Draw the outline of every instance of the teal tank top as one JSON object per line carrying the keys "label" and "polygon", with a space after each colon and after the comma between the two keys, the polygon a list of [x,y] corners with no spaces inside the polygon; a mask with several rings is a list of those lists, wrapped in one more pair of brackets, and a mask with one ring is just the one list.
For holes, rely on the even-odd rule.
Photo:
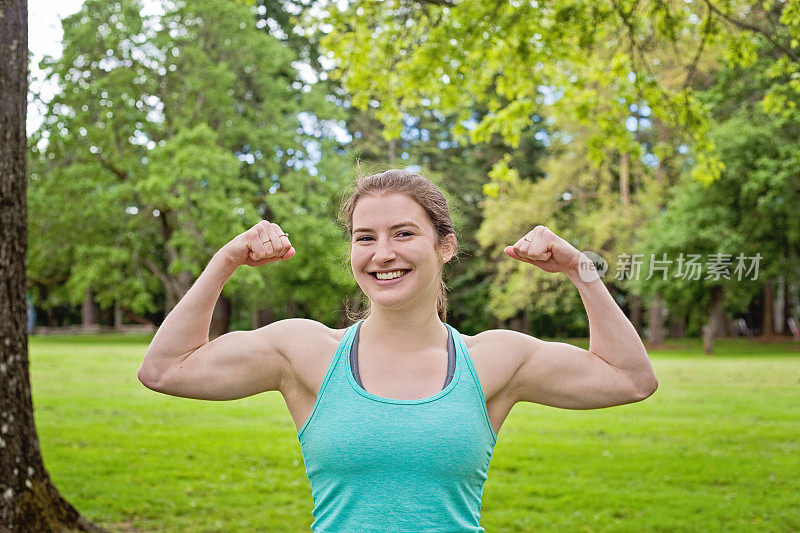
{"label": "teal tank top", "polygon": [[482,491],[497,438],[490,424],[483,392],[462,336],[452,326],[446,325],[455,345],[456,357],[452,377],[440,392],[427,398],[408,400],[383,398],[366,391],[354,377],[349,355],[360,325],[361,320],[348,328],[334,355],[319,392],[312,413],[297,433],[314,501],[312,531],[317,532],[481,532],[485,529],[479,525]]}

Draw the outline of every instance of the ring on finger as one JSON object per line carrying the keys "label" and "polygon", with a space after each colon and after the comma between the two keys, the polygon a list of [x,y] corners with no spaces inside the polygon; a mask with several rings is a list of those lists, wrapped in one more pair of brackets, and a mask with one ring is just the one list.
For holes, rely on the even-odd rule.
{"label": "ring on finger", "polygon": [[526,235],[524,238],[523,236],[523,240],[524,240],[528,242],[532,242],[531,238],[530,240]]}

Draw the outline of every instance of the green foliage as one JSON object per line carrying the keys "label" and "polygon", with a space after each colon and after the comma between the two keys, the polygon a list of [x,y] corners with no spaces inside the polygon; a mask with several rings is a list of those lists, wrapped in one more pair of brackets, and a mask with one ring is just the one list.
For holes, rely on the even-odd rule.
{"label": "green foliage", "polygon": [[313,176],[306,170],[298,170],[294,179],[282,181],[279,191],[269,197],[268,202],[273,218],[289,236],[297,252],[291,260],[268,265],[266,269],[267,292],[253,295],[257,301],[270,302],[280,317],[290,317],[286,302],[297,302],[300,306],[299,315],[316,319],[332,326],[337,325],[344,298],[356,292],[357,286],[350,270],[348,257],[349,243],[344,228],[337,223],[340,196],[352,171],[348,161],[338,156],[328,147],[322,153],[318,176]]}
{"label": "green foliage", "polygon": [[[290,48],[257,27],[254,6],[234,0],[164,3],[162,16],[143,16],[139,0],[125,0],[113,3],[88,0],[79,12],[64,20],[64,53],[60,59],[46,58],[42,66],[61,91],[46,104],[45,123],[31,138],[33,160],[29,194],[31,224],[29,275],[40,300],[59,296],[59,290],[47,292],[44,288],[67,280],[59,300],[79,304],[90,287],[103,307],[115,301],[138,314],[161,309],[160,297],[166,296],[167,308],[183,294],[217,249],[264,217],[291,226],[286,217],[309,216],[303,227],[324,228],[322,234],[336,233],[330,210],[314,204],[301,214],[279,206],[302,205],[309,200],[306,190],[335,189],[343,184],[341,167],[327,166],[332,175],[309,173],[310,150],[322,148],[322,142],[299,129],[298,114],[302,109],[320,119],[337,119],[341,113],[317,90],[306,91],[296,83],[292,62],[297,56]],[[301,282],[284,269],[266,268],[238,273],[226,287],[225,294],[246,297],[264,293],[268,285],[283,286]],[[325,262],[340,252],[313,238],[307,253]],[[342,297],[341,275],[323,270],[315,279]],[[301,291],[275,293],[303,300],[318,313],[313,293]],[[272,299],[278,314],[285,313],[289,302]]]}
{"label": "green foliage", "polygon": [[[716,86],[703,96],[718,119],[711,131],[711,137],[725,166],[720,179],[708,185],[686,180],[679,182],[665,211],[651,221],[638,244],[638,251],[660,259],[664,253],[674,261],[681,254],[702,254],[704,262],[711,253],[731,254],[730,278],[726,279],[706,279],[706,271],[700,280],[675,279],[676,270],[672,268],[666,281],[659,275],[648,281],[640,280],[638,290],[647,295],[660,294],[676,309],[701,309],[708,304],[711,289],[717,286],[725,288],[727,310],[733,314],[745,311],[751,299],[761,291],[764,281],[783,274],[795,279],[800,273],[797,251],[800,247],[800,227],[796,215],[800,207],[800,187],[797,170],[800,166],[800,152],[796,140],[800,134],[800,115],[796,112],[777,116],[764,113],[759,104],[762,96],[771,89],[770,70],[774,61],[762,55],[748,67],[733,66],[720,73]],[[760,254],[758,278],[736,276],[734,271],[739,253],[748,258]]]}
{"label": "green foliage", "polygon": [[[426,98],[443,113],[457,117],[452,133],[473,143],[486,143],[497,133],[512,148],[517,147],[522,132],[533,123],[534,115],[553,117],[558,128],[565,121],[589,129],[588,156],[599,167],[607,148],[638,154],[638,149],[625,127],[631,104],[647,104],[652,111],[652,118],[687,129],[687,142],[705,157],[699,159],[698,176],[709,181],[719,176],[719,163],[713,155],[713,145],[705,143],[706,112],[692,100],[686,58],[692,50],[720,40],[721,28],[710,18],[698,26],[703,7],[686,4],[673,6],[660,2],[633,2],[589,3],[566,0],[550,2],[498,2],[464,1],[452,6],[437,6],[424,2],[391,1],[385,2],[353,2],[345,12],[329,8],[318,27],[329,23],[334,29],[321,40],[340,62],[335,74],[354,96],[353,105],[372,110],[385,125],[388,138],[399,135],[401,114]],[[484,108],[489,112],[476,118],[473,109]],[[674,80],[686,77],[682,86]]]}

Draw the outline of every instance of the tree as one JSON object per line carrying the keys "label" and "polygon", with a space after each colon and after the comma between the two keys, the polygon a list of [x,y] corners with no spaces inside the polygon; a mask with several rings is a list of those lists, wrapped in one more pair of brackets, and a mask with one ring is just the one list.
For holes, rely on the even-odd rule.
{"label": "tree", "polygon": [[[715,147],[710,116],[697,90],[709,85],[707,62],[722,56],[741,65],[753,61],[760,38],[779,56],[769,70],[775,84],[761,97],[768,109],[787,111],[796,109],[800,1],[753,3],[745,2],[669,2],[628,0],[589,3],[572,0],[537,2],[424,1],[392,0],[384,2],[354,1],[345,9],[330,7],[322,22],[333,28],[323,41],[339,62],[338,76],[349,90],[358,96],[354,105],[374,107],[391,137],[399,132],[402,113],[424,98],[443,113],[454,113],[458,118],[453,132],[481,143],[500,133],[513,147],[535,116],[546,116],[560,132],[581,143],[564,152],[578,157],[578,169],[585,160],[594,165],[595,189],[587,192],[600,195],[590,208],[595,217],[579,217],[575,223],[594,218],[602,232],[583,226],[576,235],[596,237],[587,241],[608,252],[623,235],[632,243],[647,217],[660,210],[683,171],[708,185],[721,177],[725,167]],[[531,201],[537,208],[527,219],[554,214],[559,203],[564,205],[559,218],[570,218],[561,195],[571,184],[543,183],[534,188],[500,159],[490,186],[506,194],[528,195],[487,201],[488,208],[498,217],[483,234],[487,245],[500,240],[505,218],[521,224],[521,216],[511,217],[503,205],[520,214],[521,202]],[[492,303],[504,316],[518,312],[530,299],[520,294],[520,287],[538,287],[536,280],[522,279],[527,273],[501,272]],[[632,136],[627,125],[645,107],[658,135]],[[660,295],[650,292],[651,339],[660,340],[661,306]],[[632,172],[638,169],[641,195],[632,196]],[[619,197],[603,192],[609,176],[619,189]],[[628,284],[632,308],[637,301],[639,286]],[[477,120],[473,113],[476,103],[491,111]],[[669,154],[669,144],[689,152],[688,156]],[[540,193],[554,193],[547,197],[530,197]]]}
{"label": "tree", "polygon": [[[715,85],[700,96],[706,103],[714,120],[710,132],[725,167],[720,179],[707,185],[683,179],[674,189],[674,195],[663,212],[654,216],[639,243],[640,251],[659,259],[665,254],[674,261],[683,253],[700,254],[705,262],[714,254],[729,255],[728,277],[708,277],[706,272],[698,279],[675,278],[675,269],[670,271],[668,281],[659,276],[640,284],[643,292],[651,294],[655,291],[662,293],[673,311],[691,316],[697,324],[703,324],[704,347],[707,353],[712,353],[714,337],[727,329],[727,314],[742,313],[760,293],[764,294],[764,315],[763,334],[771,336],[770,325],[772,317],[770,288],[773,281],[783,275],[790,284],[800,279],[800,227],[796,215],[800,207],[799,181],[800,155],[796,140],[800,134],[800,112],[796,109],[787,109],[778,114],[764,112],[763,98],[776,86],[770,74],[779,58],[768,42],[762,42],[756,49],[759,58],[746,67],[737,64],[729,65],[717,74]],[[750,268],[755,262],[752,258],[759,257],[758,274],[742,275],[735,272],[740,252],[745,257],[744,268]]]}
{"label": "tree", "polygon": [[104,531],[84,519],[57,491],[44,467],[33,417],[26,328],[26,164],[27,142],[25,128],[27,100],[27,3],[23,0],[0,0],[0,154],[0,281],[0,339],[0,470],[0,529],[15,531],[60,531],[64,529],[79,529],[83,531]]}
{"label": "tree", "polygon": [[[564,116],[593,126],[587,145],[595,160],[603,155],[597,148],[613,143],[621,152],[630,151],[631,143],[625,142],[625,119],[632,104],[646,102],[655,119],[682,126],[687,131],[686,142],[698,147],[697,175],[709,181],[719,175],[719,166],[705,138],[706,128],[704,111],[693,95],[691,85],[702,50],[720,38],[720,25],[706,6],[630,0],[590,3],[574,0],[557,0],[550,2],[436,2],[393,0],[384,2],[352,1],[344,11],[330,5],[318,30],[330,32],[322,41],[340,63],[336,75],[355,96],[356,107],[374,106],[390,137],[399,133],[401,112],[426,97],[440,111],[457,115],[454,132],[482,143],[498,132],[513,148],[535,115],[559,119]],[[477,103],[490,111],[475,121],[472,112]]]}
{"label": "tree", "polygon": [[[85,300],[89,291],[102,307],[118,305],[133,314],[168,312],[187,290],[210,256],[228,240],[263,217],[283,223],[300,215],[292,210],[281,212],[277,204],[299,205],[320,224],[335,225],[328,208],[307,204],[311,190],[338,188],[346,177],[338,168],[325,177],[312,165],[310,151],[328,152],[327,140],[305,133],[297,115],[303,110],[314,110],[323,120],[336,109],[320,95],[298,84],[291,63],[296,57],[288,47],[258,27],[253,8],[239,1],[164,2],[162,15],[143,16],[141,1],[131,0],[110,3],[88,0],[79,12],[63,21],[65,45],[62,58],[45,60],[44,66],[62,91],[46,104],[45,123],[32,139],[38,170],[31,175],[32,205],[43,213],[58,212],[56,219],[33,217],[36,228],[31,269],[34,287],[46,285],[51,278],[67,281],[51,295],[76,304]],[[228,330],[232,299],[244,301],[249,313],[256,295],[264,294],[267,286],[289,287],[294,280],[289,270],[279,268],[237,272],[222,293],[212,320],[212,337]],[[292,268],[312,258],[339,257],[326,243],[313,241],[315,247],[297,255]],[[314,303],[314,295],[283,290],[291,307]],[[53,265],[43,259],[58,240],[62,267],[52,274]],[[340,276],[328,277],[326,286],[342,294]],[[57,201],[70,203],[70,212],[54,209]],[[289,311],[275,308],[273,315],[284,315]]]}
{"label": "tree", "polygon": [[[457,139],[488,145],[500,136],[515,157],[527,147],[518,145],[528,132],[538,139],[553,139],[547,151],[550,161],[534,172],[521,171],[501,157],[495,159],[482,229],[482,244],[502,259],[502,247],[515,240],[525,224],[545,222],[556,226],[579,245],[612,257],[630,243],[646,212],[660,197],[652,183],[657,172],[646,160],[656,160],[666,145],[630,129],[630,121],[672,126],[669,139],[697,147],[696,175],[711,181],[720,169],[708,147],[704,112],[692,92],[692,80],[700,79],[701,51],[711,49],[719,28],[697,5],[675,7],[661,2],[605,2],[590,4],[568,0],[548,2],[417,2],[398,0],[383,2],[352,2],[345,11],[330,6],[322,21],[334,28],[322,41],[340,63],[335,74],[354,95],[354,105],[372,109],[385,124],[388,138],[399,134],[402,116],[424,100],[441,113],[454,116],[452,131]],[[557,313],[572,327],[585,323],[570,287],[500,262],[491,286],[491,310],[506,319],[542,310],[543,314]],[[636,320],[638,295],[629,294],[635,324],[641,328],[641,319]],[[664,191],[677,177],[661,172],[668,177],[659,188]],[[553,299],[544,302],[540,296],[550,289]],[[536,310],[530,305],[536,294]],[[517,172],[517,181],[508,172]]]}

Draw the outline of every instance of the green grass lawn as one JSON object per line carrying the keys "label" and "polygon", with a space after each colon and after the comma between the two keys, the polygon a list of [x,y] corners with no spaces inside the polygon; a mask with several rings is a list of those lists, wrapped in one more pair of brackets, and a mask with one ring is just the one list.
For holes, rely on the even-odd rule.
{"label": "green grass lawn", "polygon": [[[800,343],[764,344],[732,339],[718,342],[716,355],[704,357],[699,340],[674,341],[669,348],[650,352],[661,387],[653,396],[641,403],[598,410],[572,411],[531,404],[516,405],[501,430],[485,487],[481,523],[489,531],[799,531],[800,523]],[[88,518],[114,531],[309,531],[312,502],[294,425],[279,393],[272,392],[226,403],[173,398],[147,390],[136,377],[149,338],[104,335],[91,337],[34,337],[29,344],[36,425],[47,469],[60,492]]]}

